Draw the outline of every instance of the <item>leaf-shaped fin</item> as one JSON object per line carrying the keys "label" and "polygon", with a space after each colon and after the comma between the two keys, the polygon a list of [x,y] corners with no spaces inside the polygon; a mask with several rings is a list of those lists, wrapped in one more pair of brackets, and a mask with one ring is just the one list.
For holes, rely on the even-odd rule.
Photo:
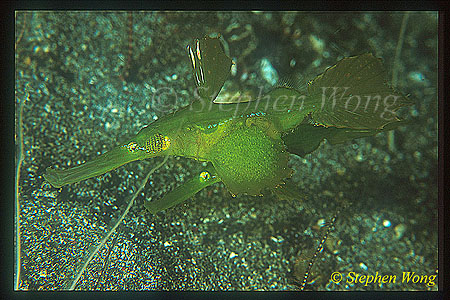
{"label": "leaf-shaped fin", "polygon": [[212,38],[205,36],[204,38],[195,40],[195,45],[192,47],[188,45],[187,47],[189,56],[192,64],[194,77],[198,90],[200,96],[205,99],[212,101],[216,98],[229,74],[232,63],[232,61],[224,52],[219,38]]}
{"label": "leaf-shaped fin", "polygon": [[[220,179],[214,172],[208,171],[204,171],[199,174],[193,178],[189,180],[180,186],[169,192],[161,198],[153,201],[145,201],[144,204],[147,210],[154,214],[161,211],[174,206],[181,203],[190,198],[204,188],[215,183],[220,181]],[[210,170],[213,168],[209,168]]]}
{"label": "leaf-shaped fin", "polygon": [[409,100],[399,94],[394,92],[386,83],[386,74],[383,66],[381,60],[375,57],[371,54],[363,54],[363,55],[345,58],[333,66],[328,69],[311,82],[308,87],[308,93],[312,100],[316,102],[318,108],[312,112],[312,119],[319,124],[326,126],[343,127],[363,129],[382,129],[386,124],[397,122],[396,111],[401,107],[413,104]]}

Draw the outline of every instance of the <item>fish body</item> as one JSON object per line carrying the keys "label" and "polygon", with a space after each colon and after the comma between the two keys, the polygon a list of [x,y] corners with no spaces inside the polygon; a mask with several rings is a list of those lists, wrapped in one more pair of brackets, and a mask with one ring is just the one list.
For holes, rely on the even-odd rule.
{"label": "fish body", "polygon": [[386,83],[384,69],[380,60],[369,53],[343,59],[310,82],[305,90],[301,91],[287,86],[278,87],[267,94],[245,102],[215,100],[228,76],[233,61],[224,53],[218,38],[205,38],[196,41],[193,47],[187,46],[197,90],[196,99],[189,105],[146,126],[133,138],[87,163],[65,170],[48,169],[44,177],[53,187],[59,187],[102,174],[132,161],[168,155],[185,157],[211,163],[207,172],[170,192],[160,200],[145,204],[148,210],[154,213],[183,201],[208,185],[222,181],[232,194],[262,195],[264,191],[278,188],[292,173],[288,166],[289,153],[303,156],[315,150],[325,138],[334,144],[392,129],[403,123],[396,117],[396,111],[403,106],[411,105],[410,101],[390,88]]}

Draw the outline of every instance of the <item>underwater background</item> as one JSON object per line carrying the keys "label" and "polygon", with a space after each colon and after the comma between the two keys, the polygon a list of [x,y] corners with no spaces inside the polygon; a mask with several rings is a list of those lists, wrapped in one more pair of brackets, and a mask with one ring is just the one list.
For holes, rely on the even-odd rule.
{"label": "underwater background", "polygon": [[[156,199],[202,170],[202,162],[173,156],[154,173],[122,223],[88,266],[76,286],[75,290],[298,290],[310,261],[327,229],[326,223],[339,211],[334,227],[310,272],[305,290],[437,290],[437,284],[402,282],[403,271],[428,276],[437,275],[438,239],[437,214],[438,145],[437,132],[437,12],[332,12],[44,12],[16,12],[15,88],[17,164],[20,152],[19,128],[23,129],[23,147],[19,181],[21,260],[19,290],[58,290],[68,288],[85,260],[113,225],[149,170],[161,162],[163,158],[130,163],[104,175],[56,189],[44,182],[43,174],[48,166],[67,168],[91,159],[131,137],[147,124],[188,104],[193,99],[195,86],[186,45],[206,34],[223,36],[225,51],[237,64],[221,92],[253,90],[268,92],[278,79],[303,77],[308,81],[344,57],[370,52],[383,59],[390,83],[414,102],[414,106],[403,108],[400,115],[410,123],[394,131],[333,146],[325,141],[317,150],[303,158],[291,154],[290,164],[294,170],[293,178],[299,198],[288,201],[279,200],[270,194],[263,197],[239,196],[234,199],[221,183],[211,186],[184,203],[155,215],[148,213],[143,206],[144,199]],[[345,281],[350,272],[366,275],[397,275],[397,282],[365,284]],[[345,279],[337,284],[330,279],[333,272],[340,272]]]}

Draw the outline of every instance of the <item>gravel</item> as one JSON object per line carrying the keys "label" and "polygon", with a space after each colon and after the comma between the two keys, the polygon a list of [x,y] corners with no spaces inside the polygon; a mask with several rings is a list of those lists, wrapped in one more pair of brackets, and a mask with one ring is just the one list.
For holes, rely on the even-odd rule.
{"label": "gravel", "polygon": [[[16,50],[16,121],[20,101],[30,94],[23,107],[24,157],[20,175],[20,201],[22,257],[20,290],[58,290],[68,288],[86,258],[118,217],[149,170],[163,159],[131,163],[107,174],[57,189],[44,182],[43,173],[48,166],[66,168],[91,159],[125,140],[156,119],[188,104],[193,97],[194,83],[185,46],[204,34],[221,33],[238,69],[225,85],[225,90],[270,90],[271,86],[261,75],[261,61],[268,62],[280,76],[312,78],[343,57],[369,52],[384,60],[390,79],[395,63],[398,73],[397,88],[416,104],[401,112],[410,123],[394,132],[394,143],[389,143],[387,133],[335,146],[325,142],[313,153],[303,158],[292,155],[290,164],[294,170],[293,180],[299,199],[284,202],[270,195],[262,197],[239,196],[233,199],[221,183],[209,187],[184,204],[152,216],[144,210],[143,200],[157,198],[200,171],[202,163],[174,156],[152,176],[122,224],[94,258],[76,286],[76,290],[298,290],[308,264],[326,230],[326,224],[339,211],[334,228],[310,272],[305,290],[437,290],[437,285],[401,281],[404,271],[429,276],[437,274],[437,148],[437,13],[410,12],[401,53],[396,64],[394,58],[404,13],[368,13],[194,12],[132,12],[131,60],[128,64],[130,14],[123,12],[20,12],[16,14],[16,40],[23,33]],[[348,282],[350,272],[366,275],[397,275],[397,282],[368,284]],[[330,280],[332,272],[340,272],[345,279],[337,284]]]}

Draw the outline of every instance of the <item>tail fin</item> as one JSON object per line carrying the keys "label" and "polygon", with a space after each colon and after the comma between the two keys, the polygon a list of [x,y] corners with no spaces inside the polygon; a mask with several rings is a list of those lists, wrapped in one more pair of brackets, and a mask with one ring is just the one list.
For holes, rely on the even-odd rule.
{"label": "tail fin", "polygon": [[316,109],[311,114],[311,118],[316,124],[328,127],[363,129],[381,129],[388,124],[400,121],[396,115],[396,111],[401,107],[411,105],[410,101],[400,94],[393,91],[386,83],[386,73],[381,61],[370,53],[343,59],[313,80],[308,87],[308,93],[316,103]]}
{"label": "tail fin", "polygon": [[363,55],[346,58],[342,60],[311,81],[308,86],[308,97],[304,104],[311,110],[301,124],[292,131],[282,137],[289,151],[298,155],[303,156],[315,150],[325,138],[333,145],[357,138],[371,136],[383,131],[391,130],[405,123],[397,117],[396,112],[399,108],[414,104],[400,94],[393,91],[386,83],[386,74],[380,59],[375,58],[372,54],[363,54]]}

